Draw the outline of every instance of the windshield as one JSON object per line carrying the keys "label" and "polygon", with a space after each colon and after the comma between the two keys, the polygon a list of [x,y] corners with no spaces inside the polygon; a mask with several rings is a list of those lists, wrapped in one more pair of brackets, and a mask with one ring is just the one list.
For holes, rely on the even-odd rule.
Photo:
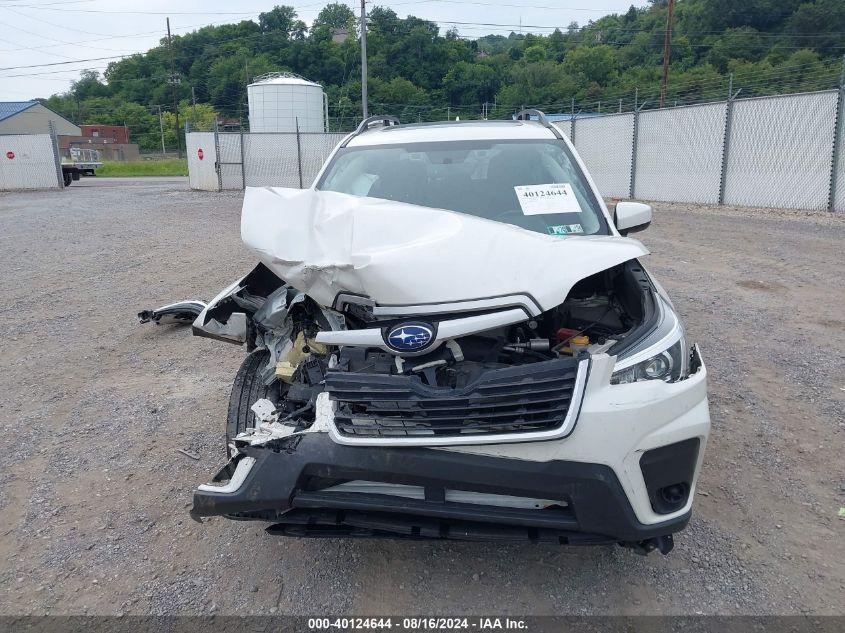
{"label": "windshield", "polygon": [[377,198],[459,212],[515,225],[534,231],[554,235],[587,234],[609,234],[598,202],[564,142],[551,140],[545,141],[461,141],[345,148],[339,150],[317,185],[316,189]]}

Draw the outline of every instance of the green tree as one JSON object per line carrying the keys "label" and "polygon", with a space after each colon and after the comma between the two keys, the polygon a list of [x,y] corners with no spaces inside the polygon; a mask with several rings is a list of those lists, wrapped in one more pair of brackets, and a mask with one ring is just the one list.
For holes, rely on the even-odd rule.
{"label": "green tree", "polygon": [[842,54],[843,33],[845,33],[845,3],[840,0],[817,0],[816,2],[801,4],[785,23],[785,30],[790,34],[794,45],[807,48],[811,47],[823,55],[835,55]]}
{"label": "green tree", "polygon": [[291,35],[295,32],[297,24],[297,13],[293,7],[289,6],[275,6],[271,11],[259,14],[259,25],[261,32],[265,33],[272,32],[279,32],[287,35]]}
{"label": "green tree", "polygon": [[602,85],[608,84],[618,73],[618,61],[616,51],[609,45],[586,46],[582,45],[568,53],[563,63],[564,68],[570,73],[579,77],[586,82],[595,82]]}
{"label": "green tree", "polygon": [[498,88],[498,82],[496,74],[492,68],[483,64],[460,61],[451,67],[443,79],[443,86],[451,105],[477,104],[493,100]]}
{"label": "green tree", "polygon": [[729,61],[739,59],[757,61],[761,59],[767,52],[769,45],[758,31],[750,27],[728,28],[721,37],[715,38],[706,60],[721,72],[726,72]]}
{"label": "green tree", "polygon": [[82,100],[94,97],[104,97],[108,95],[109,91],[108,87],[101,83],[99,72],[91,70],[82,70],[79,77],[81,78],[71,83],[71,92],[76,100]]}
{"label": "green tree", "polygon": [[332,3],[325,6],[319,13],[313,23],[312,28],[325,27],[338,29],[349,27],[355,23],[355,15],[347,5],[339,3]]}
{"label": "green tree", "polygon": [[541,44],[536,44],[525,48],[523,56],[523,61],[530,63],[544,61],[547,56],[546,50]]}

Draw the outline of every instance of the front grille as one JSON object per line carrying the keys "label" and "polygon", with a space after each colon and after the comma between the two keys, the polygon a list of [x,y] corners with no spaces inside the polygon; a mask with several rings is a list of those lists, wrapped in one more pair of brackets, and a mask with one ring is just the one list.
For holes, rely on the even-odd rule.
{"label": "front grille", "polygon": [[573,399],[578,363],[573,358],[560,358],[552,360],[486,371],[472,383],[462,388],[434,387],[424,384],[418,376],[394,376],[379,374],[331,372],[326,376],[326,390],[337,404],[334,420],[337,431],[343,436],[361,438],[441,438],[523,433],[553,430],[563,425]]}

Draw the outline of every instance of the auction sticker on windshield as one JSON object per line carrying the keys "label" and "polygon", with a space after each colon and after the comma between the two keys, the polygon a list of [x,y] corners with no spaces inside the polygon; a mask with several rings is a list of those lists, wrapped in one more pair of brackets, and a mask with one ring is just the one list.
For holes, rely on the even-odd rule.
{"label": "auction sticker on windshield", "polygon": [[566,213],[581,213],[582,210],[570,183],[552,183],[548,184],[515,186],[514,189],[522,211],[524,215],[536,215]]}
{"label": "auction sticker on windshield", "polygon": [[583,233],[583,228],[581,224],[573,224],[569,225],[555,225],[547,227],[547,232],[551,235],[561,235],[578,234]]}

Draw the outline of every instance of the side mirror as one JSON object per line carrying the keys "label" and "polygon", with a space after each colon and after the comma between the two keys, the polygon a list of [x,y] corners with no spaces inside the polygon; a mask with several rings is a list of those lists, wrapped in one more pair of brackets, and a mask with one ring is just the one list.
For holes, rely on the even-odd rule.
{"label": "side mirror", "polygon": [[615,205],[614,219],[617,230],[625,237],[630,233],[644,230],[650,225],[652,218],[652,207],[647,204],[637,202],[625,201],[620,201]]}

